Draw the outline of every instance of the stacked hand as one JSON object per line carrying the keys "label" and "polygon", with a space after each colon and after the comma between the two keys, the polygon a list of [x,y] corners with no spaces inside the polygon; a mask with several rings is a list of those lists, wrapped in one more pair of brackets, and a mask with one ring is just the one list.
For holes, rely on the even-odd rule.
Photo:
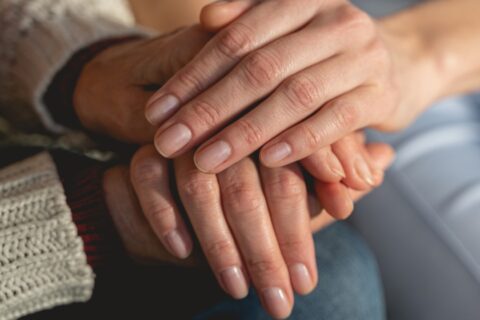
{"label": "stacked hand", "polygon": [[[235,298],[246,296],[249,280],[256,287],[263,302],[272,315],[282,317],[288,315],[293,304],[293,290],[304,295],[314,288],[317,278],[311,230],[315,231],[337,218],[346,218],[352,211],[352,202],[381,183],[384,171],[392,159],[393,151],[384,144],[366,145],[362,134],[352,132],[358,127],[342,128],[336,118],[327,118],[323,125],[315,124],[310,131],[303,131],[311,138],[321,131],[329,139],[313,139],[319,144],[309,143],[303,154],[296,149],[307,145],[300,139],[289,142],[292,155],[277,163],[267,163],[263,150],[260,157],[264,165],[257,163],[246,156],[276,134],[309,115],[324,102],[333,106],[317,111],[339,116],[336,107],[348,108],[359,103],[376,102],[377,94],[386,93],[375,86],[357,83],[344,103],[335,102],[334,96],[364,76],[373,77],[367,61],[362,65],[361,54],[350,54],[340,60],[341,54],[324,50],[341,50],[333,44],[324,45],[336,40],[324,30],[321,43],[314,48],[285,53],[291,60],[279,61],[277,66],[287,71],[272,78],[262,70],[262,53],[256,53],[242,60],[248,49],[237,57],[217,50],[217,45],[235,44],[237,24],[259,10],[265,15],[271,7],[263,8],[274,0],[260,4],[221,31],[204,47],[211,36],[197,27],[184,29],[169,35],[149,40],[142,39],[115,46],[103,52],[87,65],[80,79],[75,96],[75,110],[86,128],[128,142],[151,143],[156,128],[145,120],[142,109],[150,98],[150,110],[157,110],[159,98],[168,112],[148,111],[150,120],[163,120],[171,115],[180,102],[190,101],[161,128],[156,139],[156,148],[169,157],[174,157],[174,172],[169,172],[167,160],[151,146],[141,148],[133,158],[128,176],[125,168],[115,168],[104,177],[108,204],[126,247],[133,256],[145,260],[179,261],[167,255],[164,249],[177,258],[189,257],[193,242],[172,194],[177,191],[205,255],[221,286]],[[220,128],[226,127],[215,140],[229,146],[232,153],[221,165],[210,170],[203,166],[200,154],[211,147],[200,148],[194,161],[192,148]],[[221,5],[215,5],[204,12],[204,23],[212,29],[228,23],[253,5],[253,1],[233,1],[225,14],[218,11]],[[311,87],[296,86],[304,81],[288,80],[284,86],[281,79],[298,68],[300,57],[315,65],[301,72],[313,72]],[[177,121],[191,132],[190,142],[177,152],[165,152],[162,146],[164,141],[178,147],[185,136],[180,131],[167,137],[163,129]],[[308,207],[309,197],[298,160],[315,180],[317,208]],[[342,13],[357,10],[345,4],[339,8],[330,5],[324,17],[318,19],[318,27],[342,17]],[[247,65],[259,75],[268,75],[268,79],[252,85],[245,70]],[[265,100],[243,118],[230,126],[226,125],[244,109],[261,100]],[[310,37],[305,40],[290,34],[293,30],[278,33],[313,46],[315,32],[306,32]],[[257,15],[259,33],[247,36],[264,36],[265,45],[271,35],[269,26],[260,27],[261,17]],[[292,104],[304,101],[300,94],[296,101],[289,93],[292,88],[306,95],[312,106]],[[310,94],[317,92],[317,84],[325,85],[324,97],[310,98]],[[188,64],[152,97],[152,88],[158,88],[190,60]],[[301,42],[277,47],[283,50],[297,50]],[[365,60],[375,54],[357,43],[355,50],[365,49]],[[175,175],[176,190],[170,190],[169,177]],[[295,23],[288,24],[277,16],[274,20],[292,28]],[[257,45],[249,49],[260,51],[261,40],[255,40]],[[318,199],[325,211],[310,221],[310,217],[321,212]],[[320,74],[327,78],[322,82],[313,77]],[[278,1],[283,7],[296,1]],[[348,15],[339,20],[346,22],[352,17]],[[303,14],[297,7],[297,19]],[[174,92],[174,99],[164,92]]]}
{"label": "stacked hand", "polygon": [[[149,99],[146,115],[151,124],[160,125],[155,138],[155,145],[161,155],[172,158],[195,148],[195,164],[201,171],[218,173],[261,147],[260,158],[263,165],[277,167],[301,160],[324,148],[329,149],[331,145],[355,130],[368,126],[390,129],[403,127],[415,114],[413,102],[406,111],[401,100],[413,94],[401,92],[406,82],[404,78],[410,68],[402,69],[390,36],[366,14],[345,0],[324,1],[312,0],[293,1],[289,0],[235,0],[212,5],[204,10],[204,23],[213,28],[219,26],[210,21],[216,12],[226,11],[234,21],[218,32],[200,53]],[[353,178],[368,180],[368,172],[359,161],[351,172]]]}
{"label": "stacked hand", "polygon": [[[179,258],[186,258],[192,249],[192,242],[180,215],[180,204],[175,203],[170,186],[170,175],[175,175],[178,193],[208,262],[223,289],[235,298],[246,297],[249,281],[255,286],[267,310],[275,317],[284,317],[289,314],[293,305],[293,290],[301,294],[307,294],[315,287],[318,277],[311,233],[320,229],[332,222],[333,218],[320,208],[320,203],[312,195],[309,200],[304,179],[297,164],[274,169],[255,165],[254,161],[248,158],[242,160],[218,175],[203,173],[194,166],[191,155],[185,155],[175,162],[174,172],[169,172],[167,160],[158,155],[152,146],[145,146],[136,153],[129,169],[124,167],[113,168],[105,174],[104,185],[108,205],[114,221],[127,250],[133,257],[142,261],[172,263],[189,266],[197,264],[198,260],[176,260],[168,252]],[[373,144],[364,149],[379,168],[385,169],[391,162],[393,154],[384,145]],[[336,192],[318,183],[316,192],[335,197]],[[355,201],[367,192],[349,191]]]}

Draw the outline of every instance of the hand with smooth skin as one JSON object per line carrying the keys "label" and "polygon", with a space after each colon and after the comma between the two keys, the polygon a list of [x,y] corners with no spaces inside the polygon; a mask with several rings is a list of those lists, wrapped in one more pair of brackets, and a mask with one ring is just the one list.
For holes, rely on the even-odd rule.
{"label": "hand with smooth skin", "polygon": [[[272,314],[279,314],[290,309],[293,303],[292,289],[300,293],[306,293],[314,287],[316,281],[313,248],[307,245],[311,240],[311,234],[305,226],[309,216],[304,201],[288,201],[289,194],[303,192],[305,185],[297,165],[270,171],[264,168],[258,173],[251,160],[247,159],[218,176],[201,173],[194,166],[191,155],[181,157],[175,161],[179,189],[187,213],[209,262],[222,287],[234,297],[241,297],[246,293],[242,278],[251,279],[261,295],[267,289],[286,299],[281,312],[271,309],[280,304],[263,301]],[[145,142],[154,137],[152,127],[148,125],[139,109],[151,93],[148,89],[153,86],[158,86],[194,55],[209,36],[193,26],[172,34],[151,39],[141,39],[109,48],[100,54],[84,68],[75,95],[75,109],[85,127],[93,131],[103,133],[128,142]],[[192,248],[192,239],[173,202],[169,187],[165,159],[157,155],[152,147],[140,150],[134,158],[131,172],[134,191],[138,196],[147,221],[157,239],[151,237],[152,233],[143,233],[144,237],[135,237],[136,232],[129,229],[136,223],[129,223],[129,215],[116,215],[116,219],[130,251],[144,260],[153,255],[147,249],[161,243],[176,258],[188,257]],[[317,196],[332,217],[343,219],[351,213],[353,197],[348,187],[340,182],[344,174],[335,174],[328,166],[332,161],[329,155],[335,155],[333,151],[329,153],[318,153],[311,157],[310,169],[317,179],[316,186]],[[363,190],[368,191],[381,182],[385,163],[376,164],[374,155],[370,155],[371,147],[366,148],[361,134],[352,134],[338,142],[335,150],[341,159],[351,159],[349,150],[356,150],[355,154],[363,157],[375,173],[370,182]],[[253,228],[246,228],[243,219],[239,219],[238,210],[255,212],[252,216],[263,220]],[[278,174],[283,177],[277,185],[282,186],[282,196],[268,197],[270,188],[265,187],[262,194],[262,184],[269,185],[270,180],[275,180]],[[307,244],[302,246],[303,251],[284,244],[285,238]],[[392,152],[387,146],[381,145],[372,148],[388,158]],[[308,271],[310,281],[299,280],[299,270]],[[323,215],[315,222],[317,226],[332,219]],[[233,270],[226,273],[238,283],[224,279],[226,269]],[[271,265],[278,267],[274,271],[262,267]],[[244,185],[248,186],[244,191],[241,187],[236,193],[227,190],[235,190]],[[242,208],[256,203],[256,208]],[[291,211],[296,213],[295,219],[290,218]],[[110,204],[113,208],[117,204],[113,199]],[[252,201],[245,201],[245,197],[252,197]],[[250,239],[257,239],[254,247]],[[150,159],[150,163],[144,164],[144,159]],[[278,220],[284,227],[278,228]]]}
{"label": "hand with smooth skin", "polygon": [[[202,173],[194,165],[190,154],[176,160],[174,172],[176,184],[184,207],[208,262],[223,289],[235,298],[243,298],[248,292],[248,283],[253,283],[267,311],[276,318],[284,318],[290,313],[293,305],[293,293],[306,294],[315,288],[317,278],[315,256],[311,233],[320,229],[335,220],[329,214],[321,210],[315,196],[308,197],[304,179],[297,165],[271,169],[262,166],[258,168],[248,157],[218,175]],[[144,146],[136,153],[129,168],[119,167],[108,170],[103,181],[108,206],[116,226],[128,252],[135,258],[143,262],[161,262],[192,266],[198,264],[198,260],[192,259],[184,261],[178,258],[186,258],[192,252],[192,241],[179,213],[179,207],[172,196],[175,191],[171,190],[167,160],[161,157],[152,146]],[[387,145],[373,144],[366,147],[368,153],[379,168],[385,169],[392,160],[393,152]],[[335,201],[337,185],[316,182],[316,192],[330,201]],[[355,200],[366,193],[350,190],[350,196]],[[355,139],[363,139],[359,134]],[[177,257],[173,258],[167,252]]]}
{"label": "hand with smooth skin", "polygon": [[[84,67],[78,82],[74,97],[74,107],[79,119],[85,128],[91,131],[109,136],[124,142],[143,144],[153,142],[155,128],[147,122],[143,114],[143,107],[153,93],[152,88],[158,88],[194,57],[212,36],[196,25],[168,34],[149,39],[142,38],[113,46],[103,51]],[[333,144],[318,151],[302,161],[302,165],[318,180],[327,183],[335,183],[341,181],[348,187],[358,190],[368,190],[375,186],[383,173],[370,159],[362,143],[351,135],[339,140]],[[337,188],[343,197],[343,201],[329,202],[323,204],[334,217],[345,218],[353,211],[353,204],[345,188]],[[223,16],[215,13],[211,18],[215,22]]]}
{"label": "hand with smooth skin", "polygon": [[[195,153],[195,164],[204,172],[220,172],[259,148],[261,162],[268,167],[282,166],[304,158],[358,129],[369,126],[384,130],[396,130],[405,127],[430,104],[441,97],[454,93],[469,91],[480,87],[480,47],[478,39],[480,24],[475,14],[480,8],[479,2],[474,0],[443,0],[431,1],[407,11],[376,21],[346,0],[321,1],[317,0],[231,0],[210,5],[204,11],[204,22],[219,12],[226,14],[226,19],[212,24],[213,30],[234,19],[212,39],[193,60],[164,85],[148,102],[146,116],[152,124],[160,126],[155,139],[156,149],[165,157],[176,157],[201,144]],[[249,108],[253,103],[258,103],[257,107]]]}

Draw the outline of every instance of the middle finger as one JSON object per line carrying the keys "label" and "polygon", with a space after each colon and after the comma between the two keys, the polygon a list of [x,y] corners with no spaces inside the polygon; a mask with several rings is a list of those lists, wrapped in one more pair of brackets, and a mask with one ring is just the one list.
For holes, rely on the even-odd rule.
{"label": "middle finger", "polygon": [[282,256],[270,217],[267,205],[255,164],[250,158],[246,158],[234,166],[218,175],[224,208],[230,228],[234,234],[253,283],[257,290],[263,304],[273,317],[284,318],[290,314],[293,304],[293,294],[286,264]]}

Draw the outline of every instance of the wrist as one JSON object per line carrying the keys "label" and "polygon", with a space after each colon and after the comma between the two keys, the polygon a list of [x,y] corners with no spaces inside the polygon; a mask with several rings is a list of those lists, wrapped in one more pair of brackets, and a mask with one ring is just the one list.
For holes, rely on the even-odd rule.
{"label": "wrist", "polygon": [[445,1],[430,1],[394,15],[384,18],[380,23],[385,30],[399,38],[410,41],[414,43],[409,49],[408,55],[415,58],[409,69],[416,68],[416,82],[418,91],[425,95],[421,107],[425,107],[439,99],[452,95],[465,93],[480,88],[480,62],[478,55],[480,48],[476,34],[472,30],[478,29],[480,26],[474,9],[480,6],[477,2],[460,2],[444,0]]}
{"label": "wrist", "polygon": [[426,33],[422,31],[418,25],[418,17],[414,8],[382,19],[378,24],[381,36],[391,50],[393,62],[394,73],[396,77],[396,82],[401,95],[399,104],[413,111],[412,114],[416,115],[420,113],[437,100],[442,97],[443,90],[449,84],[450,80],[443,76],[441,70],[439,69],[438,56],[434,46]]}

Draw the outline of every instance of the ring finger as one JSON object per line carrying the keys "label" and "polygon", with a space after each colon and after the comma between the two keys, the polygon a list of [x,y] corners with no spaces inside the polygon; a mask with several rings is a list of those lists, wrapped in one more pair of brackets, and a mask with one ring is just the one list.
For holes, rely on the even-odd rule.
{"label": "ring finger", "polygon": [[244,298],[248,293],[248,285],[247,278],[239,251],[225,218],[222,207],[218,182],[216,176],[199,172],[194,165],[191,154],[187,154],[175,160],[175,171],[178,190],[183,204],[205,255],[218,281],[224,290],[237,299]]}

